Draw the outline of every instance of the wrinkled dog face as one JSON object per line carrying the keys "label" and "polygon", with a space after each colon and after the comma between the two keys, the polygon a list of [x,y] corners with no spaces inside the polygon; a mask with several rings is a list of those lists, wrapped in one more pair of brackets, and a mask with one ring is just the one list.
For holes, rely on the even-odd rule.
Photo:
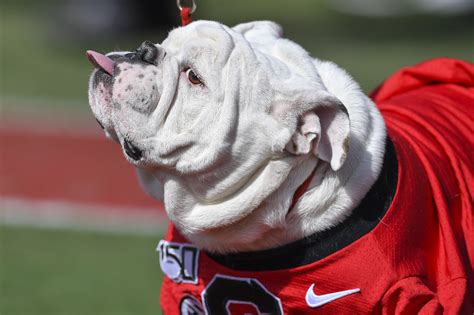
{"label": "wrinkled dog face", "polygon": [[[216,166],[220,161],[237,160],[234,166],[247,169],[254,165],[258,165],[260,161],[250,160],[245,167],[240,166],[251,156],[251,151],[258,151],[258,157],[268,158],[275,152],[281,152],[290,135],[271,115],[275,91],[268,85],[267,71],[259,71],[259,60],[244,38],[238,33],[213,22],[192,23],[194,27],[176,29],[160,46],[145,42],[134,52],[112,52],[107,55],[113,62],[111,75],[102,69],[95,70],[90,81],[90,104],[97,119],[107,134],[122,145],[125,155],[132,164],[149,169],[159,169],[179,175],[198,174]],[[238,132],[245,133],[246,137],[237,137]],[[281,133],[285,133],[286,139],[278,139]],[[253,133],[258,134],[254,139],[247,139]],[[262,91],[253,91],[257,87]]]}
{"label": "wrinkled dog face", "polygon": [[[162,45],[145,42],[134,52],[112,52],[105,56],[92,52],[88,53],[91,60],[97,67],[90,79],[89,99],[92,110],[108,136],[120,143],[128,161],[141,169],[142,180],[149,190],[159,189],[151,182],[160,181],[164,189],[164,196],[169,216],[184,233],[230,224],[246,216],[284,181],[291,169],[309,154],[329,163],[335,170],[341,166],[345,158],[349,125],[344,106],[324,88],[312,60],[301,47],[281,37],[281,28],[272,22],[259,22],[242,24],[232,29],[215,22],[200,21],[172,31]],[[213,205],[226,208],[227,213],[220,215]],[[257,191],[260,197],[252,197]],[[160,195],[155,190],[150,193]]]}

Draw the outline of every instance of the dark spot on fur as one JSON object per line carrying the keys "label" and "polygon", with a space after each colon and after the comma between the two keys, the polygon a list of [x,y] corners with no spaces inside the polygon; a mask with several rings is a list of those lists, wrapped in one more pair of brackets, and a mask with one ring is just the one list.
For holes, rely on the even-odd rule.
{"label": "dark spot on fur", "polygon": [[126,91],[131,91],[133,88],[131,84],[129,84],[128,86],[127,84]]}
{"label": "dark spot on fur", "polygon": [[142,98],[141,101],[143,104],[145,102],[145,98]]}
{"label": "dark spot on fur", "polygon": [[121,83],[122,82],[122,78],[119,78],[118,83]]}
{"label": "dark spot on fur", "polygon": [[119,92],[118,97],[121,98],[121,93],[120,94]]}
{"label": "dark spot on fur", "polygon": [[152,88],[154,90],[157,88],[153,85]]}
{"label": "dark spot on fur", "polygon": [[343,142],[343,148],[344,154],[348,154],[347,153],[349,150],[349,137],[346,137]]}
{"label": "dark spot on fur", "polygon": [[120,67],[114,67],[113,73],[114,77],[118,77],[120,75],[121,71]]}
{"label": "dark spot on fur", "polygon": [[139,74],[138,77],[139,78],[141,79],[145,77],[144,76],[143,74]]}
{"label": "dark spot on fur", "polygon": [[113,104],[114,108],[120,110],[121,108],[121,104],[117,102],[113,102]]}
{"label": "dark spot on fur", "polygon": [[153,70],[155,71],[152,71],[153,75],[157,75],[157,71]]}

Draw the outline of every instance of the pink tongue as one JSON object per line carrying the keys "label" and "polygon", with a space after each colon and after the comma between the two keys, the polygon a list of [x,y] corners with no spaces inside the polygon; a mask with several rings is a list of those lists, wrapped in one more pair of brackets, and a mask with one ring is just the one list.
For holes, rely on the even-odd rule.
{"label": "pink tongue", "polygon": [[87,50],[86,54],[90,62],[96,67],[101,69],[110,75],[113,75],[113,70],[115,62],[113,60],[106,56],[97,52],[91,50]]}

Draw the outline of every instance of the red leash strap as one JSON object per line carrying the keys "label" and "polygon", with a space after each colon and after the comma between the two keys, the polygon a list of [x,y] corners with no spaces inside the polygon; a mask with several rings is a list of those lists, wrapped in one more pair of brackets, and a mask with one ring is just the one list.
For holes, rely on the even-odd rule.
{"label": "red leash strap", "polygon": [[192,22],[191,14],[192,10],[192,8],[188,7],[182,7],[180,10],[180,14],[181,18],[182,26],[185,26]]}
{"label": "red leash strap", "polygon": [[[192,21],[191,15],[195,12],[196,8],[197,8],[195,0],[191,0],[192,4],[192,6],[186,6],[181,4],[182,0],[177,0],[177,6],[180,11],[181,22],[182,26],[185,26],[191,23]],[[185,1],[188,2],[190,1]]]}

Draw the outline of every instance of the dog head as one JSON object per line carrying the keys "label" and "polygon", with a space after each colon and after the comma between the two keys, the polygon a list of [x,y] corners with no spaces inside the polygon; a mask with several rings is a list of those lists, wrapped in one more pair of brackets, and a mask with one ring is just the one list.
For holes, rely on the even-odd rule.
{"label": "dog head", "polygon": [[[253,22],[230,28],[216,22],[200,21],[172,31],[160,45],[145,41],[135,52],[112,52],[105,56],[94,52],[88,52],[89,58],[96,68],[91,77],[89,87],[89,101],[94,114],[108,136],[120,144],[128,161],[137,167],[140,179],[145,189],[157,198],[163,197],[168,215],[182,233],[197,244],[212,250],[211,239],[236,226],[238,222],[254,217],[242,242],[249,242],[261,232],[282,224],[286,216],[285,209],[263,216],[261,209],[270,206],[269,198],[294,187],[286,183],[298,169],[301,173],[309,167],[297,169],[303,165],[313,168],[318,163],[325,163],[333,170],[338,170],[344,162],[347,154],[350,127],[348,114],[342,102],[327,91],[310,56],[298,45],[282,37],[281,27],[271,22]],[[285,191],[285,201],[278,201],[288,210],[291,194]],[[221,244],[233,239],[226,237],[219,240]]]}

